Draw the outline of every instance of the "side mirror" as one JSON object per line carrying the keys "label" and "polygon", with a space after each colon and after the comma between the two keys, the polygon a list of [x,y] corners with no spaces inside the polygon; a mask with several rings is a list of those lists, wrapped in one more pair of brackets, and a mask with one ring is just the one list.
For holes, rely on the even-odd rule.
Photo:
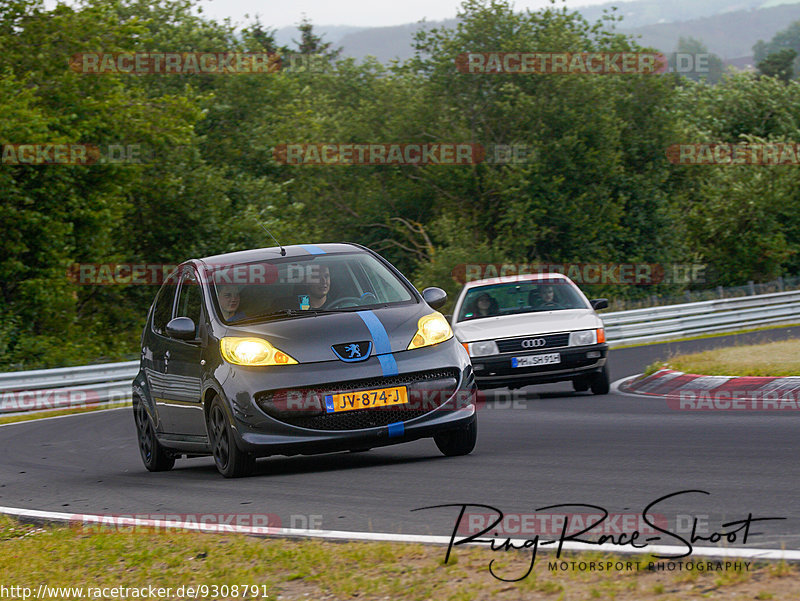
{"label": "side mirror", "polygon": [[187,317],[176,317],[167,323],[166,328],[167,335],[172,338],[183,340],[194,340],[196,337],[196,327],[192,319]]}
{"label": "side mirror", "polygon": [[447,293],[439,287],[429,287],[423,290],[422,295],[425,301],[434,309],[440,308],[447,302]]}
{"label": "side mirror", "polygon": [[598,310],[603,309],[609,307],[607,298],[600,298],[598,299],[593,299],[589,301],[591,305],[594,310]]}

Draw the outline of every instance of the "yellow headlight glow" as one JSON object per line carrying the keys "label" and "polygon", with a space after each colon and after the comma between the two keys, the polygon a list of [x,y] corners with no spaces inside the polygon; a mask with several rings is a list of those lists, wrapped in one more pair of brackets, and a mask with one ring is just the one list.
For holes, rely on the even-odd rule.
{"label": "yellow headlight glow", "polygon": [[440,343],[450,339],[453,335],[452,329],[446,319],[438,311],[418,319],[418,330],[408,347],[409,350],[432,345]]}
{"label": "yellow headlight glow", "polygon": [[298,363],[294,358],[276,348],[266,340],[253,337],[223,337],[220,342],[221,351],[224,359],[231,364],[250,366],[264,366],[289,365]]}

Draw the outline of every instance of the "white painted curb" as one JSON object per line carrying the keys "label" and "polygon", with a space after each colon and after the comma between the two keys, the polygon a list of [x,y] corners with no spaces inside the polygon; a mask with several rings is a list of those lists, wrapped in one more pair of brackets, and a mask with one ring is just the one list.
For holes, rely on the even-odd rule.
{"label": "white painted curb", "polygon": [[[316,530],[243,526],[230,524],[205,524],[193,522],[145,519],[87,514],[73,514],[0,506],[0,513],[8,515],[42,521],[78,524],[85,526],[111,524],[115,527],[150,527],[155,529],[199,531],[209,533],[235,533],[258,536],[297,537],[330,540],[413,543],[448,545],[451,539],[445,536]],[[680,559],[691,562],[693,557],[800,561],[800,550],[752,548],[694,547],[691,556]],[[669,560],[685,553],[687,548],[681,546],[655,545],[640,549],[610,544],[598,545],[568,541],[562,545],[565,551],[578,551],[605,552],[619,554],[654,554],[666,556],[662,560]],[[482,543],[469,543],[487,545],[492,540],[496,542],[495,548],[499,548],[507,539],[487,539]],[[510,539],[510,543],[523,550],[526,539]],[[555,547],[543,547],[545,551],[551,550]]]}

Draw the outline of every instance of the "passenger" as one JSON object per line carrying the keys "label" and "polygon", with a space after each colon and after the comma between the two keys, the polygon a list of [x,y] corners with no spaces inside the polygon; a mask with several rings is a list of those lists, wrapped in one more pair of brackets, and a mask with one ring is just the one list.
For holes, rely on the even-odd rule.
{"label": "passenger", "polygon": [[499,309],[497,301],[487,293],[481,293],[476,300],[476,306],[475,317],[483,317],[497,315],[499,311]]}
{"label": "passenger", "polygon": [[225,285],[215,285],[218,302],[223,319],[228,322],[238,321],[246,318],[247,316],[243,311],[239,310],[240,300],[240,291],[238,286],[229,284]]}

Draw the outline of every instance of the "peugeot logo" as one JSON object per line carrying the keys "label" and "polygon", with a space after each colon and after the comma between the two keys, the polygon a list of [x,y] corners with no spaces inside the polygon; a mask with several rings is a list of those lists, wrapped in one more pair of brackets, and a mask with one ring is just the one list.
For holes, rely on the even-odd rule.
{"label": "peugeot logo", "polygon": [[524,348],[537,348],[542,347],[546,345],[546,340],[543,338],[533,338],[529,339],[522,340],[521,346]]}
{"label": "peugeot logo", "polygon": [[338,344],[331,347],[335,355],[341,360],[347,362],[356,362],[368,359],[372,350],[372,341],[363,341],[361,342],[355,342]]}

